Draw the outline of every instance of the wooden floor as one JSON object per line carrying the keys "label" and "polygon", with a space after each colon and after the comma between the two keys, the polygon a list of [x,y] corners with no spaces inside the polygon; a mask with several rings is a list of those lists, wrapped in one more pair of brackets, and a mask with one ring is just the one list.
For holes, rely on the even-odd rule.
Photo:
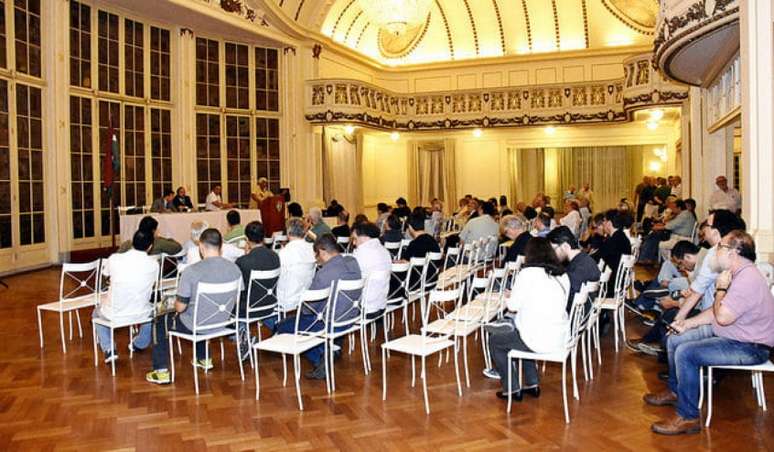
{"label": "wooden floor", "polygon": [[[541,382],[543,394],[539,399],[526,398],[507,416],[504,403],[494,397],[499,383],[481,376],[482,360],[479,342],[470,343],[471,384],[458,399],[451,364],[438,368],[434,359],[429,372],[431,415],[424,414],[421,386],[410,388],[410,360],[395,354],[389,362],[388,400],[381,401],[381,357],[377,346],[372,346],[374,373],[364,377],[359,352],[345,357],[337,364],[337,393],[329,397],[322,382],[304,380],[302,386],[306,411],[298,412],[293,385],[283,388],[281,359],[271,354],[261,357],[261,400],[256,402],[254,381],[249,366],[246,380],[241,382],[235,359],[228,355],[225,363],[216,358],[214,370],[202,377],[201,396],[195,397],[190,365],[190,347],[178,363],[178,381],[172,386],[157,386],[146,383],[143,377],[150,367],[150,352],[143,352],[128,360],[126,333],[120,333],[117,375],[114,379],[104,363],[94,368],[89,320],[84,318],[85,338],[70,341],[67,355],[61,353],[56,316],[49,314],[44,319],[46,347],[40,350],[35,323],[35,304],[55,300],[58,281],[58,268],[6,278],[11,290],[0,290],[0,450],[43,449],[232,450],[273,449],[420,450],[553,449],[602,450],[774,450],[774,417],[756,408],[748,374],[730,374],[717,385],[715,413],[712,426],[698,435],[669,438],[650,433],[649,425],[671,409],[645,406],[641,394],[662,387],[655,374],[661,368],[653,358],[638,356],[624,349],[615,355],[609,335],[604,340],[602,373],[592,382],[581,382],[581,400],[570,402],[571,425],[564,424],[561,405],[560,369],[550,364]],[[769,393],[774,392],[774,380],[766,378]],[[640,333],[632,321],[632,335]]]}

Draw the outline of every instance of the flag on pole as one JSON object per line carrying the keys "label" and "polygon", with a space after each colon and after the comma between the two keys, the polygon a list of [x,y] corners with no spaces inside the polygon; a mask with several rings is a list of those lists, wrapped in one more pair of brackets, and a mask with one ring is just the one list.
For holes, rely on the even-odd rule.
{"label": "flag on pole", "polygon": [[105,153],[102,164],[102,176],[103,187],[106,191],[108,195],[112,200],[112,187],[115,179],[118,175],[120,167],[118,140],[111,120],[104,145]]}

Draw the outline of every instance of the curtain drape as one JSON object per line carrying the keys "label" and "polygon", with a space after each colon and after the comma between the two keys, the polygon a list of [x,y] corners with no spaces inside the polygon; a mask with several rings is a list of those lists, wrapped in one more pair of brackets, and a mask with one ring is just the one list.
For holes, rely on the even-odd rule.
{"label": "curtain drape", "polygon": [[326,204],[335,198],[352,216],[363,212],[362,145],[362,134],[358,133],[350,137],[338,130],[325,127],[323,131],[323,194]]}
{"label": "curtain drape", "polygon": [[520,201],[530,203],[537,193],[545,191],[545,165],[544,150],[540,148],[521,149],[515,148],[508,148],[509,200],[512,208]]}
{"label": "curtain drape", "polygon": [[444,206],[444,211],[448,212],[454,208],[456,200],[456,163],[455,144],[453,138],[444,140],[422,141],[410,140],[407,145],[409,168],[409,202],[415,206],[429,206],[434,198],[441,200]]}

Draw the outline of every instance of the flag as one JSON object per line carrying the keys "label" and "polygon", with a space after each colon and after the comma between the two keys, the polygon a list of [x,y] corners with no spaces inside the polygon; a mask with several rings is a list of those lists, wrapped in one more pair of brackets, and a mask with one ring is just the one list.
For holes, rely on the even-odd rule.
{"label": "flag", "polygon": [[120,167],[118,140],[111,120],[104,145],[105,153],[102,164],[102,177],[103,187],[106,191],[109,197],[112,195],[112,187],[115,179],[118,175]]}

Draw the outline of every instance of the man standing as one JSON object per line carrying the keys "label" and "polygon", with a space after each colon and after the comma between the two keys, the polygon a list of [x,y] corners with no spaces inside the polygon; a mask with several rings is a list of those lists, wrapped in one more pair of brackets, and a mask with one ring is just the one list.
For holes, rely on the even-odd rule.
{"label": "man standing", "polygon": [[272,192],[269,188],[268,179],[264,177],[260,177],[257,181],[257,184],[253,192],[250,196],[251,197],[249,205],[249,209],[258,209],[263,201],[268,198],[274,196]]}
{"label": "man standing", "polygon": [[[575,294],[579,292],[583,283],[599,281],[601,273],[595,261],[587,254],[580,249],[577,239],[567,226],[560,226],[549,233],[547,238],[553,247],[558,259],[565,265],[565,269],[570,281],[570,289],[566,309],[569,315]],[[589,297],[586,305],[590,306],[593,298]]]}
{"label": "man standing", "polygon": [[756,365],[768,361],[770,349],[774,344],[774,300],[766,280],[753,263],[756,259],[755,245],[751,236],[743,231],[735,230],[724,236],[717,250],[717,263],[722,272],[716,280],[715,297],[712,306],[695,317],[676,321],[671,325],[678,333],[669,337],[668,343],[669,372],[668,389],[660,393],[648,394],[643,398],[648,404],[657,406],[676,405],[676,414],[670,418],[654,423],[651,428],[656,433],[670,435],[689,433],[697,433],[701,430],[700,413],[698,403],[701,380],[699,376],[700,369],[705,366],[738,365]]}
{"label": "man standing", "polygon": [[737,190],[728,186],[728,179],[722,175],[717,177],[715,181],[718,188],[712,194],[710,198],[709,205],[711,211],[722,209],[728,210],[738,215],[741,208],[741,195]]}
{"label": "man standing", "polygon": [[[169,346],[166,333],[171,330],[189,334],[193,333],[195,305],[199,283],[210,283],[214,284],[227,283],[242,279],[242,273],[236,265],[220,256],[222,244],[222,236],[218,230],[211,228],[203,232],[199,240],[199,248],[203,260],[188,267],[182,273],[178,287],[177,299],[175,303],[175,313],[169,313],[156,321],[156,335],[157,341],[152,351],[153,370],[145,375],[147,381],[156,384],[167,384],[171,382],[169,367]],[[240,294],[208,294],[208,302],[198,305],[198,319],[201,324],[217,324],[228,320],[235,308],[235,303]],[[212,368],[212,360],[205,358],[205,341],[196,342],[196,366],[207,370]],[[245,359],[249,351],[240,347],[240,353]]]}
{"label": "man standing", "polygon": [[170,189],[165,189],[162,197],[155,200],[154,201],[151,208],[151,212],[164,213],[168,213],[173,212],[178,210],[174,205],[173,201],[175,197],[174,192]]}

